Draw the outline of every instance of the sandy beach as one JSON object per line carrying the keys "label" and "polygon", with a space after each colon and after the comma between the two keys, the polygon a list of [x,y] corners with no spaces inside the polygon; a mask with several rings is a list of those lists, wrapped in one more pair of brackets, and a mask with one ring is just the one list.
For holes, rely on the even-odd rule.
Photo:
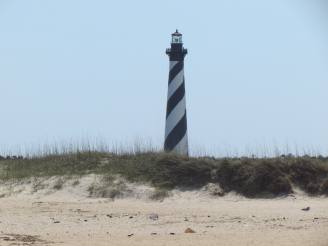
{"label": "sandy beach", "polygon": [[[268,199],[247,199],[238,195],[229,193],[223,197],[213,197],[202,191],[173,191],[171,196],[161,201],[154,201],[140,197],[128,197],[120,199],[89,198],[66,189],[54,192],[44,191],[31,194],[27,192],[20,192],[0,199],[0,245],[123,245],[227,245],[231,246],[250,245],[285,245],[328,246],[328,199],[323,197],[309,197],[303,194],[297,194],[282,198]],[[185,233],[189,227],[193,233]],[[308,207],[308,211],[301,210]]]}

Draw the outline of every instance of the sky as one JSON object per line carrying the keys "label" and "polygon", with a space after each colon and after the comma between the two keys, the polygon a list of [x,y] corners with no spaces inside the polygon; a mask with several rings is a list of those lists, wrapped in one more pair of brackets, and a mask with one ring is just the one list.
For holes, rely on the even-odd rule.
{"label": "sky", "polygon": [[148,143],[161,148],[164,140],[165,117],[169,61],[164,50],[170,46],[170,35],[177,28],[183,35],[184,46],[189,50],[185,60],[185,73],[189,143],[192,154],[235,155],[291,153],[328,154],[328,109],[327,105],[328,73],[328,2],[323,0],[247,0],[161,1],[141,0],[137,1],[85,0],[0,0],[0,151],[13,153],[45,144],[83,141],[87,139],[122,146],[133,145],[137,142]]}

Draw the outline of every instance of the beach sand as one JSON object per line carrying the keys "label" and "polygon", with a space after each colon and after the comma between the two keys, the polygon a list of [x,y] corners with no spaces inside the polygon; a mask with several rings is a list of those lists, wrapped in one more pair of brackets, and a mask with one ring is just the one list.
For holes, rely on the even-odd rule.
{"label": "beach sand", "polygon": [[[185,245],[220,245],[239,246],[243,245],[316,246],[328,246],[328,198],[318,197],[309,197],[303,194],[291,195],[283,198],[267,199],[249,199],[230,193],[222,197],[213,197],[203,191],[174,191],[172,195],[162,201],[154,201],[144,198],[128,197],[120,199],[89,198],[66,189],[57,191],[37,193],[18,192],[0,199],[0,245],[103,245],[127,246],[142,245],[165,245],[170,246]],[[184,233],[187,228],[193,229],[194,233]],[[302,211],[307,207],[311,208],[307,211]]]}

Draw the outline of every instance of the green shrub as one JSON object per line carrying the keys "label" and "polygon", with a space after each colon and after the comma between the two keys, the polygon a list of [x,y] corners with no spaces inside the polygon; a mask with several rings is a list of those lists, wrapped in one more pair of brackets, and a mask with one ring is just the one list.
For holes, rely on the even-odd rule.
{"label": "green shrub", "polygon": [[291,185],[286,174],[281,169],[281,163],[275,163],[265,160],[252,162],[249,160],[236,160],[232,162],[225,160],[221,164],[220,168],[217,171],[217,180],[225,191],[229,191],[234,190],[244,195],[251,197],[273,195],[281,195],[290,193],[292,190]]}
{"label": "green shrub", "polygon": [[328,196],[328,178],[324,179],[321,185],[320,190],[321,194],[326,195]]}

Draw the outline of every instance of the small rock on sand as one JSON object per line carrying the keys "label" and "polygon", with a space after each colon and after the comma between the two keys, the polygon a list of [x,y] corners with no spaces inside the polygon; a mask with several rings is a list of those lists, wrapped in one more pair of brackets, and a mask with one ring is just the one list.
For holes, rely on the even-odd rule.
{"label": "small rock on sand", "polygon": [[188,233],[195,233],[195,231],[190,228],[188,228],[183,232]]}
{"label": "small rock on sand", "polygon": [[305,207],[307,208],[302,208],[303,211],[309,211],[310,209],[310,207]]}
{"label": "small rock on sand", "polygon": [[157,215],[159,214],[153,213],[149,215],[149,219],[154,220],[158,220],[159,216]]}

